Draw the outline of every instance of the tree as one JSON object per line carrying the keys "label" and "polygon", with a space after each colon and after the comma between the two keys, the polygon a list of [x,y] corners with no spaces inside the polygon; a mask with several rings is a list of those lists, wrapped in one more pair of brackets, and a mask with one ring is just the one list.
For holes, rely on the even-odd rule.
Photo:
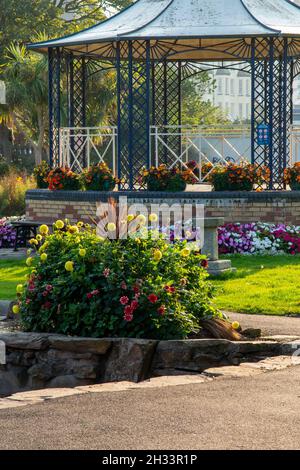
{"label": "tree", "polygon": [[212,92],[215,87],[215,82],[207,72],[203,72],[198,75],[184,81],[182,87],[182,94],[183,98],[182,103],[182,121],[184,124],[195,125],[210,125],[220,123],[227,123],[228,119],[220,108],[213,105],[210,100],[205,100],[204,96]]}
{"label": "tree", "polygon": [[25,46],[12,45],[7,49],[4,76],[7,89],[7,105],[1,105],[0,120],[6,123],[11,129],[24,134],[33,147],[35,155],[36,164],[41,163],[48,123],[48,97],[47,74],[47,57],[29,53]]}
{"label": "tree", "polygon": [[3,58],[5,49],[11,42],[24,43],[30,42],[33,36],[35,36],[46,31],[49,38],[65,35],[90,26],[105,19],[106,15],[110,12],[114,12],[127,6],[132,3],[132,0],[24,0],[1,0],[0,19],[0,63],[3,62]]}

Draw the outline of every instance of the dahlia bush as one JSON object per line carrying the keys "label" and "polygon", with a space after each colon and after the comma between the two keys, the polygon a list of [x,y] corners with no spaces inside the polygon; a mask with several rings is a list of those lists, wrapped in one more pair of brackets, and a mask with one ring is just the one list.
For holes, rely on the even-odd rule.
{"label": "dahlia bush", "polygon": [[247,224],[228,224],[219,228],[218,239],[220,254],[232,254],[236,253],[245,254],[280,254],[284,253],[294,255],[300,253],[300,227],[290,225],[278,224],[255,223]]}
{"label": "dahlia bush", "polygon": [[213,288],[207,280],[206,258],[191,248],[186,242],[177,242],[169,245],[162,236],[155,240],[150,237],[142,239],[137,232],[135,237],[127,240],[109,240],[98,236],[93,229],[80,223],[74,226],[67,225],[65,221],[57,221],[51,235],[47,226],[41,226],[39,235],[30,242],[36,252],[36,256],[31,255],[27,260],[27,265],[33,268],[26,284],[17,288],[19,304],[15,306],[15,313],[20,312],[24,328],[29,331],[52,332],[73,335],[99,337],[132,337],[165,339],[184,338],[200,329],[199,320],[219,316],[218,312],[212,305]]}

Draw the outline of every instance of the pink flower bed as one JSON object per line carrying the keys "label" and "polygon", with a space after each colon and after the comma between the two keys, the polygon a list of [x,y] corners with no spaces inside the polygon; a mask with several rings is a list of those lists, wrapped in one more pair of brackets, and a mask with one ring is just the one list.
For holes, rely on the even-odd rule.
{"label": "pink flower bed", "polygon": [[294,226],[289,226],[282,224],[268,224],[262,223],[240,224],[237,223],[233,224],[228,224],[219,228],[218,239],[220,254],[259,254],[263,253],[278,254],[283,253],[295,255],[300,253],[300,227]]}

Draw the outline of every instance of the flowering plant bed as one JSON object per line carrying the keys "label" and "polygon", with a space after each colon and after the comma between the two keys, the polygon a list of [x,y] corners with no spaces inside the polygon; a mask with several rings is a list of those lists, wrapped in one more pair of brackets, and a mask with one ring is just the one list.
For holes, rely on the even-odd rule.
{"label": "flowering plant bed", "polygon": [[295,255],[300,253],[300,227],[292,226],[260,223],[240,224],[228,224],[219,228],[218,239],[220,254],[233,254],[237,253],[244,254],[262,254],[266,253],[275,254],[279,254],[283,253]]}
{"label": "flowering plant bed", "polygon": [[292,167],[285,169],[284,174],[284,182],[289,185],[292,190],[300,190],[300,162],[296,162]]}
{"label": "flowering plant bed", "polygon": [[197,182],[197,180],[191,169],[183,170],[177,167],[169,169],[166,165],[163,164],[157,167],[152,167],[148,170],[144,170],[142,176],[141,180],[142,184],[146,185],[149,191],[164,191],[177,192],[184,191],[188,183],[192,184]]}
{"label": "flowering plant bed", "polygon": [[40,189],[47,189],[49,184],[47,180],[49,174],[51,169],[50,168],[49,164],[45,161],[44,161],[39,165],[34,168],[34,170],[33,175],[36,181],[37,188]]}
{"label": "flowering plant bed", "polygon": [[33,268],[27,283],[17,287],[19,302],[14,308],[15,314],[20,311],[24,328],[29,331],[52,332],[74,335],[100,337],[132,337],[165,339],[184,338],[199,331],[201,320],[221,316],[211,303],[213,290],[211,285],[207,280],[208,274],[202,265],[205,257],[194,251],[184,241],[168,245],[163,237],[156,239],[139,237],[139,231],[134,237],[127,240],[109,240],[97,236],[92,229],[80,223],[74,226],[69,226],[63,221],[57,221],[54,227],[54,233],[50,235],[47,226],[41,226],[39,236],[31,242],[37,251],[38,257],[28,257],[27,264]]}
{"label": "flowering plant bed", "polygon": [[67,167],[59,167],[50,171],[47,178],[48,185],[50,190],[79,190],[81,186],[79,176]]}
{"label": "flowering plant bed", "polygon": [[101,163],[93,166],[83,171],[81,178],[82,184],[84,189],[88,190],[97,191],[112,191],[117,183],[117,181],[114,177],[111,171],[105,163]]}
{"label": "flowering plant bed", "polygon": [[187,166],[193,173],[197,178],[200,178],[200,173],[201,175],[201,180],[205,180],[206,179],[213,168],[213,163],[209,162],[204,163],[201,165],[194,160],[192,160],[187,163]]}
{"label": "flowering plant bed", "polygon": [[270,179],[270,170],[266,167],[261,167],[256,165],[244,164],[239,165],[231,163],[223,166],[217,166],[209,173],[209,180],[212,184],[215,191],[251,191],[255,184],[262,185],[268,183]]}
{"label": "flowering plant bed", "polygon": [[14,222],[21,219],[20,217],[12,217],[8,218],[4,218],[0,219],[0,249],[3,248],[12,248],[15,246],[16,232],[15,228],[12,226],[12,222]]}

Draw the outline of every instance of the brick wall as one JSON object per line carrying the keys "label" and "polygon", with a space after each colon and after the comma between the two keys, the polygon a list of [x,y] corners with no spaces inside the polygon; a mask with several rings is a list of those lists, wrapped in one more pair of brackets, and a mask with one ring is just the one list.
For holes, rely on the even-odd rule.
{"label": "brick wall", "polygon": [[177,202],[186,203],[201,204],[205,205],[205,213],[207,217],[224,217],[226,222],[260,222],[282,223],[300,225],[300,192],[290,192],[286,191],[278,192],[251,193],[231,192],[218,193],[210,192],[191,192],[170,194],[142,192],[120,192],[108,193],[86,192],[51,192],[47,190],[29,190],[26,196],[26,215],[28,219],[49,222],[62,218],[67,218],[74,222],[80,220],[88,222],[96,215],[96,208],[98,201],[106,202],[109,197],[113,197],[117,200],[121,196],[127,196],[129,203],[158,204],[166,203],[171,205]]}

